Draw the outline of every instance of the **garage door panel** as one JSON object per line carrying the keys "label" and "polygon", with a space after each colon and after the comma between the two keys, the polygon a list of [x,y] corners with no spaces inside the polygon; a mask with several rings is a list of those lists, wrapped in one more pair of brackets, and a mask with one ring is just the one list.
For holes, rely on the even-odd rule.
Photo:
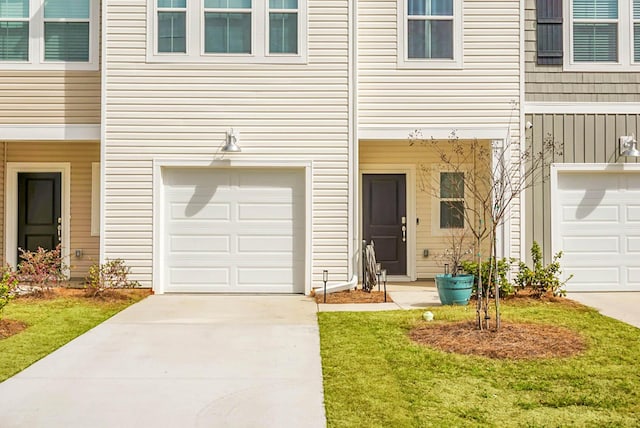
{"label": "garage door panel", "polygon": [[195,253],[193,252],[214,254],[221,253],[228,253],[230,250],[230,238],[228,235],[222,236],[210,235],[206,236],[182,235],[172,235],[170,238],[170,253],[176,253],[180,252]]}
{"label": "garage door panel", "polygon": [[[171,219],[176,220],[186,219],[191,220],[199,219],[200,220],[205,220],[230,221],[230,208],[229,204],[207,204],[206,200],[201,202],[195,202],[191,204],[187,203],[175,203],[171,204]],[[200,209],[193,209],[194,205],[201,205]]]}
{"label": "garage door panel", "polygon": [[567,223],[588,221],[593,222],[604,222],[615,223],[619,221],[620,217],[619,206],[605,206],[593,204],[581,204],[579,205],[563,205],[563,211],[562,220]]}
{"label": "garage door panel", "polygon": [[163,228],[168,291],[205,292],[304,292],[304,270],[305,202],[302,170],[252,169],[206,169],[168,168],[163,171],[166,213]]}
{"label": "garage door panel", "polygon": [[574,276],[571,280],[572,285],[577,284],[605,284],[614,285],[618,284],[620,277],[620,269],[615,267],[603,267],[599,268],[589,267],[574,267],[571,272]]}
{"label": "garage door panel", "polygon": [[173,285],[198,284],[216,284],[221,285],[228,284],[230,276],[229,269],[224,267],[214,268],[201,268],[186,267],[182,268],[170,268],[170,277],[169,279]]}
{"label": "garage door panel", "polygon": [[612,253],[617,254],[620,250],[620,239],[617,237],[611,237],[595,236],[591,237],[581,236],[564,236],[562,241],[563,245],[563,250],[566,254],[579,253],[588,253],[592,254],[605,253]]}
{"label": "garage door panel", "polygon": [[634,205],[629,204],[627,207],[626,215],[628,223],[629,222],[635,222],[640,223],[640,205]]}
{"label": "garage door panel", "polygon": [[291,204],[272,204],[265,203],[259,204],[251,203],[240,203],[238,206],[238,213],[237,217],[239,220],[264,221],[277,221],[279,220],[289,222],[294,218],[293,208]]}

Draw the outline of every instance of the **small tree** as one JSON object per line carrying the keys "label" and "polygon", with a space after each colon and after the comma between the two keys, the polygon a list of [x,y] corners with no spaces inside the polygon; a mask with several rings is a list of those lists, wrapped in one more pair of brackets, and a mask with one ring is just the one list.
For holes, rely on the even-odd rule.
{"label": "small tree", "polygon": [[[509,216],[512,203],[517,200],[524,191],[537,183],[545,180],[548,174],[545,164],[552,162],[555,156],[562,155],[562,145],[554,142],[549,135],[540,147],[535,150],[531,145],[521,146],[518,140],[507,139],[502,145],[490,144],[476,139],[470,140],[461,140],[454,130],[445,143],[433,138],[426,138],[419,129],[410,133],[410,145],[420,145],[435,151],[442,168],[448,171],[457,172],[459,177],[463,177],[461,183],[452,183],[451,186],[463,186],[465,195],[458,212],[475,239],[476,254],[478,262],[478,276],[476,316],[477,328],[481,329],[489,327],[490,284],[494,284],[496,328],[500,329],[500,281],[496,281],[497,241],[498,229]],[[441,188],[437,178],[435,182],[431,164],[420,163],[421,183],[422,190],[426,190],[439,199]],[[487,278],[483,278],[481,266],[483,261],[482,244],[488,243],[491,261]]]}

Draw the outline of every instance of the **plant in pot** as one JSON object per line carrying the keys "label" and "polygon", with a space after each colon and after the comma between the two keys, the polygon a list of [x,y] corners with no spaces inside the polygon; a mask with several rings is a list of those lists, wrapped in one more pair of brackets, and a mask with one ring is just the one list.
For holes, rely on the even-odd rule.
{"label": "plant in pot", "polygon": [[465,229],[451,229],[450,240],[450,245],[445,252],[441,254],[439,258],[444,266],[444,273],[435,275],[435,280],[438,293],[440,300],[443,305],[467,305],[472,293],[474,282],[474,275],[463,272],[462,262],[467,261],[473,251],[473,247],[469,243],[467,238]]}

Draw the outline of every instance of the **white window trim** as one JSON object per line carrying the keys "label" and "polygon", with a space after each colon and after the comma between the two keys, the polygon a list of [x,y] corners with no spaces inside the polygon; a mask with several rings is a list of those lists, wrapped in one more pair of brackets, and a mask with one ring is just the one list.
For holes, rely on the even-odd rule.
{"label": "white window trim", "polygon": [[416,69],[461,69],[463,65],[463,7],[462,0],[453,0],[453,59],[408,59],[408,38],[406,37],[408,16],[407,14],[408,6],[408,0],[401,0],[398,2],[397,15],[397,64],[398,68]]}
{"label": "white window trim", "polygon": [[[29,7],[29,61],[0,61],[0,70],[99,70],[99,46],[98,46],[100,22],[100,4],[99,0],[90,0],[89,39],[89,62],[49,61],[44,61],[44,0],[30,0]],[[78,20],[70,19],[68,20],[58,20],[61,22],[74,22]]]}
{"label": "white window trim", "polygon": [[91,187],[91,236],[100,236],[100,190],[101,186],[100,177],[100,162],[92,162]]}
{"label": "white window trim", "polygon": [[563,0],[563,9],[565,12],[565,21],[566,25],[563,25],[564,51],[563,70],[569,71],[606,72],[637,71],[640,69],[640,62],[634,62],[633,53],[633,0],[619,0],[618,7],[618,62],[612,62],[591,63],[587,62],[574,62],[573,57],[573,0]]}
{"label": "white window trim", "polygon": [[268,54],[269,43],[268,36],[269,10],[267,0],[252,0],[252,39],[251,43],[252,53],[248,54],[238,54],[234,53],[226,54],[204,53],[204,0],[194,0],[191,4],[197,4],[196,8],[187,6],[186,25],[187,38],[186,43],[186,53],[158,53],[157,48],[157,0],[147,0],[147,62],[154,63],[227,63],[231,64],[266,63],[283,63],[306,64],[307,60],[308,21],[307,0],[298,0],[298,54]]}

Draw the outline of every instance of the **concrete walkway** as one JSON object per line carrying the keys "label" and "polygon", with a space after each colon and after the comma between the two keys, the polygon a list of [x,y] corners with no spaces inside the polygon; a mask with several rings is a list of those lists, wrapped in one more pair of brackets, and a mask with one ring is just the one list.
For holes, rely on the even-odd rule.
{"label": "concrete walkway", "polygon": [[362,311],[375,311],[408,309],[419,309],[441,305],[435,285],[432,281],[423,281],[419,283],[393,284],[387,284],[387,292],[393,302],[389,303],[373,303],[343,304],[318,304],[318,312]]}
{"label": "concrete walkway", "polygon": [[640,328],[640,292],[631,292],[587,293],[572,292],[567,294],[567,297],[588,306],[595,308],[602,314]]}
{"label": "concrete walkway", "polygon": [[61,348],[0,385],[0,427],[17,427],[92,427],[325,427],[325,421],[319,339],[315,303],[305,296],[224,296],[162,295],[147,298]]}

